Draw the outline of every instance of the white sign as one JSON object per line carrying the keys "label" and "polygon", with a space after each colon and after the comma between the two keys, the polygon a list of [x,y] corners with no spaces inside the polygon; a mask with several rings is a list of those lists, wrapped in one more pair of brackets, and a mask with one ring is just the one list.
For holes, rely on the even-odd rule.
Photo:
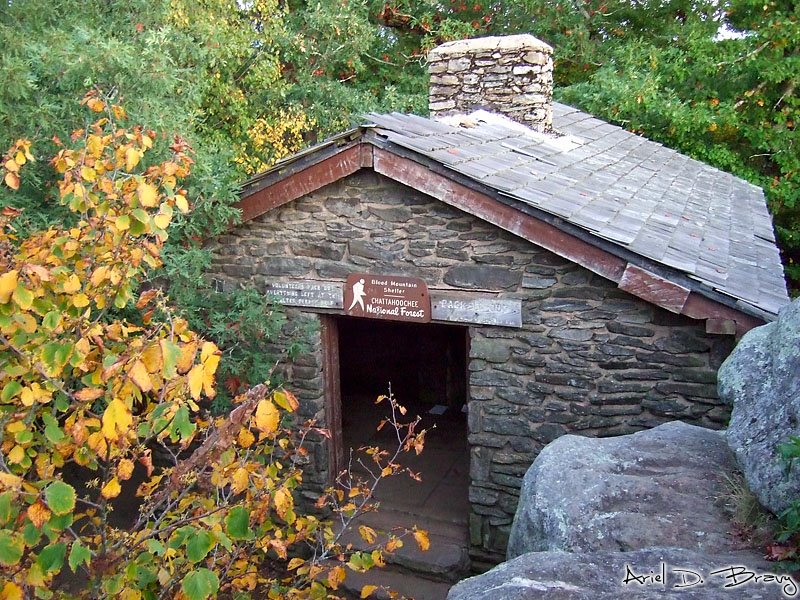
{"label": "white sign", "polygon": [[521,304],[521,299],[480,298],[448,295],[432,293],[431,297],[432,305],[432,318],[436,320],[513,327],[522,327]]}
{"label": "white sign", "polygon": [[306,280],[292,281],[269,282],[266,287],[266,293],[274,298],[276,302],[283,305],[299,307],[341,309],[343,305],[343,290],[341,284]]}

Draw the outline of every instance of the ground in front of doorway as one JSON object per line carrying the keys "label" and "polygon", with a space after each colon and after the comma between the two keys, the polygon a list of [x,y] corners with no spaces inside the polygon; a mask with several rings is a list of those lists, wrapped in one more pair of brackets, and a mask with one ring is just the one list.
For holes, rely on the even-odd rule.
{"label": "ground in front of doorway", "polygon": [[[450,409],[441,415],[424,412],[421,427],[429,428],[423,454],[402,454],[402,464],[420,474],[421,482],[402,476],[387,478],[380,483],[376,495],[380,504],[379,511],[362,516],[359,522],[378,531],[389,531],[396,527],[411,528],[415,526],[428,532],[431,549],[422,553],[411,538],[406,539],[404,546],[388,559],[388,567],[363,574],[348,573],[345,586],[357,595],[364,584],[386,585],[404,596],[418,600],[442,600],[453,583],[469,575],[468,539],[468,517],[469,457],[465,416]],[[377,432],[377,424],[385,417],[386,403],[375,404],[373,399],[363,399],[342,405],[353,407],[343,415],[344,441],[354,448],[376,445],[386,448],[391,447],[393,433],[389,425]],[[360,541],[356,531],[349,540],[356,544]],[[414,406],[410,406],[408,417],[413,417]]]}

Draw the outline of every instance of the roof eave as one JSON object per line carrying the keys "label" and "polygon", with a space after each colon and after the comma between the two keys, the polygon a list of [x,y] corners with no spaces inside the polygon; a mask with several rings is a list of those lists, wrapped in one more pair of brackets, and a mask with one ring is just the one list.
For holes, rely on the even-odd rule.
{"label": "roof eave", "polygon": [[[251,179],[241,192],[238,206],[242,211],[242,220],[246,221],[257,217],[281,205],[314,191],[363,168],[372,166],[372,152],[365,151],[366,147],[361,138],[362,130],[353,130],[347,138],[337,138],[336,143],[323,143],[313,152],[307,153],[295,160],[276,165],[256,178]],[[294,177],[302,172],[303,177]]]}

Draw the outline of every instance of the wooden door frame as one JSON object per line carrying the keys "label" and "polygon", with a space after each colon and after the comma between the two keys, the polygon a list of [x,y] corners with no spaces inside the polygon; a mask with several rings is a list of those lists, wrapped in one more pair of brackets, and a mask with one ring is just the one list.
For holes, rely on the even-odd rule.
{"label": "wooden door frame", "polygon": [[335,315],[320,315],[321,329],[321,338],[323,365],[325,414],[326,426],[332,436],[328,442],[328,485],[334,485],[338,476],[344,467],[344,447],[342,430],[339,339],[338,322]]}

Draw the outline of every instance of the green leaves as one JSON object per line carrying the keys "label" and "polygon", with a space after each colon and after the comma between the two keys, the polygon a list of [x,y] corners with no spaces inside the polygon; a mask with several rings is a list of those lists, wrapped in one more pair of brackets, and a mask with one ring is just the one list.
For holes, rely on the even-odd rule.
{"label": "green leaves", "polygon": [[91,551],[83,545],[80,540],[76,540],[73,544],[69,554],[68,563],[74,574],[81,565],[89,565],[91,558]]}
{"label": "green leaves", "polygon": [[12,516],[12,506],[13,496],[11,492],[5,492],[0,495],[0,526],[5,526],[10,520]]}
{"label": "green leaves", "polygon": [[36,562],[41,568],[44,573],[55,572],[59,572],[62,568],[66,552],[66,543],[57,543],[48,545],[40,551],[37,557]]}
{"label": "green leaves", "polygon": [[187,540],[187,558],[192,562],[196,563],[204,559],[210,550],[214,547],[216,543],[213,537],[206,530],[196,530],[192,536]]}
{"label": "green leaves", "polygon": [[[256,388],[250,408],[242,398],[246,425],[208,417],[195,400],[214,397],[219,350],[191,330],[197,325],[226,344],[222,386],[228,399],[271,377],[274,362],[267,357],[283,327],[282,316],[255,290],[211,297],[200,269],[210,261],[194,239],[221,231],[235,217],[233,183],[240,179],[230,158],[252,149],[268,160],[298,147],[313,124],[305,106],[287,99],[274,35],[282,35],[287,9],[274,0],[197,3],[190,0],[132,0],[120,11],[93,0],[78,15],[29,0],[14,0],[0,16],[0,45],[15,49],[10,61],[0,61],[0,76],[14,74],[0,91],[0,140],[27,133],[39,136],[37,152],[57,155],[11,185],[20,191],[7,203],[8,189],[0,189],[0,205],[30,207],[20,219],[12,208],[0,211],[0,244],[6,249],[4,274],[0,276],[0,327],[11,342],[0,366],[1,458],[10,470],[0,470],[0,564],[5,596],[18,591],[44,598],[54,596],[54,576],[67,566],[74,573],[75,597],[176,596],[197,600],[217,595],[222,585],[232,597],[266,587],[264,561],[284,560],[309,538],[324,544],[335,538],[327,523],[295,514],[292,494],[302,477],[293,437],[257,440],[250,430],[250,416],[263,431],[279,435],[280,411],[297,409],[297,399],[288,392]],[[363,33],[373,28],[365,5],[340,16],[337,6],[312,8],[310,45],[326,64],[304,69],[332,68],[327,84],[308,89],[346,91],[338,78],[365,72],[358,55],[373,44]],[[134,531],[116,527],[104,507],[118,508],[134,489],[144,497],[142,517]],[[152,276],[172,282],[169,294],[153,291],[150,269],[161,268],[167,228],[174,243],[168,269]],[[361,92],[346,96],[346,112],[317,107],[317,114],[346,122],[348,113],[363,109]],[[303,584],[321,599],[344,578],[341,565],[334,576]],[[168,438],[176,464],[171,470],[156,461],[151,446]],[[98,120],[91,125],[68,104],[88,85],[92,90],[82,102]],[[61,479],[66,464],[92,481],[79,491]],[[133,101],[134,127],[122,123],[125,110],[112,104],[111,96]],[[130,302],[141,287],[152,293],[138,306]],[[194,154],[181,135],[203,139]],[[148,128],[177,134],[169,143]],[[108,96],[93,82],[115,82]],[[42,122],[60,127],[43,135]],[[201,176],[186,180],[194,163]],[[295,65],[310,62],[294,51]],[[157,78],[141,78],[141,72],[160,74]],[[57,187],[61,205],[50,200]],[[195,77],[201,71],[221,77]],[[171,308],[178,298],[183,311]]]}
{"label": "green leaves", "polygon": [[187,439],[194,433],[196,427],[190,418],[189,412],[186,406],[181,406],[177,411],[169,428],[170,436],[172,441]]}
{"label": "green leaves", "polygon": [[24,310],[28,310],[32,305],[34,298],[33,294],[29,290],[25,288],[21,282],[16,285],[17,286],[12,295],[12,299],[16,302],[20,309]]}
{"label": "green leaves", "polygon": [[249,526],[249,512],[244,506],[235,506],[229,513],[225,519],[226,530],[231,539],[236,540],[247,540],[252,539],[253,533]]}
{"label": "green leaves", "polygon": [[42,324],[46,329],[51,330],[57,328],[61,321],[61,315],[59,311],[49,311],[45,316],[42,322]]}
{"label": "green leaves", "polygon": [[41,357],[42,361],[51,375],[58,376],[69,360],[73,350],[73,345],[66,343],[52,342],[47,344],[42,348]]}
{"label": "green leaves", "polygon": [[349,568],[356,572],[365,572],[370,569],[375,565],[374,559],[372,553],[359,551],[352,554],[347,564]]}
{"label": "green leaves", "polygon": [[0,565],[8,567],[12,567],[18,563],[23,555],[24,547],[24,543],[21,536],[8,530],[4,529],[0,531]]}
{"label": "green leaves", "polygon": [[219,586],[219,580],[216,574],[207,568],[202,568],[189,573],[184,577],[181,583],[181,587],[183,591],[190,600],[203,600],[217,593]]}
{"label": "green leaves", "polygon": [[163,370],[165,378],[170,379],[176,376],[176,365],[181,353],[179,347],[171,341],[163,338],[160,342],[163,360]]}
{"label": "green leaves", "polygon": [[[644,2],[638,16],[640,34],[632,38],[628,32],[637,30],[632,20],[623,37],[592,36],[596,51],[581,58],[592,68],[574,72],[558,92],[559,98],[704,162],[737,175],[765,190],[790,288],[800,289],[800,186],[796,173],[800,172],[800,155],[797,151],[797,137],[800,108],[797,74],[800,70],[798,26],[793,3],[754,3],[747,0],[728,0],[722,23],[744,34],[727,40],[714,39],[721,22],[693,9],[686,10],[685,19],[658,19],[659,10],[675,10],[683,1],[650,7],[651,2]],[[560,45],[563,34],[557,34],[553,41],[557,55],[556,77],[564,61],[570,62],[569,49]],[[610,13],[614,19],[625,18],[625,11]],[[547,20],[536,23],[548,28]]]}
{"label": "green leaves", "polygon": [[45,501],[52,512],[56,515],[65,515],[73,511],[75,507],[76,499],[75,491],[72,486],[61,481],[53,481],[45,490]]}
{"label": "green leaves", "polygon": [[5,385],[0,393],[0,402],[7,403],[11,401],[22,389],[21,385],[17,380],[12,380]]}
{"label": "green leaves", "polygon": [[57,444],[64,440],[66,436],[59,426],[58,422],[51,414],[44,413],[42,416],[42,420],[45,425],[45,437],[53,444]]}

